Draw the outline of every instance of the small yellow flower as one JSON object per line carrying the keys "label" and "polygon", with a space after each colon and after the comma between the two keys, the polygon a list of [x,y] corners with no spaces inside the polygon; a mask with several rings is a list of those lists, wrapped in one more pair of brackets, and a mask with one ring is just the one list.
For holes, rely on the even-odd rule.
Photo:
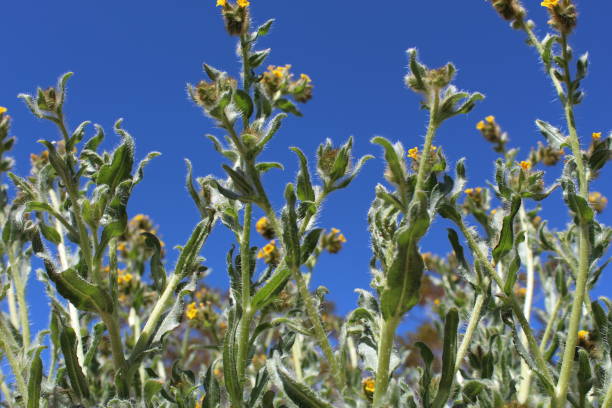
{"label": "small yellow flower", "polygon": [[365,378],[362,382],[363,388],[364,393],[370,398],[374,393],[375,389],[375,380],[371,377],[367,377],[369,378]]}
{"label": "small yellow flower", "polygon": [[477,187],[475,190],[477,194],[480,194],[482,191],[483,190],[482,187]]}
{"label": "small yellow flower", "polygon": [[496,214],[497,213],[497,209],[492,209],[490,213],[492,216]]}
{"label": "small yellow flower", "polygon": [[227,0],[217,0],[216,5],[217,6],[225,7],[227,2]]}
{"label": "small yellow flower", "polygon": [[126,251],[127,247],[125,243],[123,242],[122,242],[117,245],[117,249],[119,252],[123,252]]}
{"label": "small yellow flower", "polygon": [[580,341],[584,341],[588,340],[589,334],[589,332],[585,330],[580,330],[578,333],[578,337]]}
{"label": "small yellow flower", "polygon": [[417,160],[419,151],[418,147],[415,147],[410,149],[409,148],[407,156],[413,159],[413,160]]}
{"label": "small yellow flower", "polygon": [[464,191],[466,195],[472,195],[474,193],[474,189],[473,188],[469,188]]}
{"label": "small yellow flower", "polygon": [[436,298],[435,300],[434,298],[434,304],[437,306],[439,306],[441,303],[440,299]]}
{"label": "small yellow flower", "polygon": [[553,7],[558,5],[559,0],[544,0],[541,2],[541,6],[549,9],[553,9]]}
{"label": "small yellow flower", "polygon": [[0,115],[5,113],[5,111],[6,113],[8,109],[6,107],[0,106]]}
{"label": "small yellow flower", "polygon": [[118,271],[117,282],[119,285],[124,284],[126,285],[130,283],[133,279],[133,275],[129,273],[125,273],[122,269]]}
{"label": "small yellow flower", "polygon": [[279,250],[277,249],[275,241],[271,241],[258,251],[257,258],[262,259],[268,264],[276,264],[279,259],[280,255]]}
{"label": "small yellow flower", "polygon": [[485,118],[485,119],[488,123],[492,123],[491,124],[495,122],[495,117],[492,115],[490,115]]}
{"label": "small yellow flower", "polygon": [[479,121],[476,126],[476,129],[482,131],[486,126],[485,122],[483,121]]}
{"label": "small yellow flower", "polygon": [[525,297],[527,293],[527,289],[522,287],[520,287],[515,290],[515,295],[521,297]]}
{"label": "small yellow flower", "polygon": [[237,2],[238,6],[244,8],[249,6],[250,4],[251,3],[247,0],[237,0]]}
{"label": "small yellow flower", "polygon": [[525,171],[529,171],[531,169],[532,165],[530,161],[521,161],[519,164],[521,168]]}
{"label": "small yellow flower", "polygon": [[592,208],[599,213],[601,213],[606,207],[608,203],[608,199],[599,192],[591,192],[588,197],[588,201]]}
{"label": "small yellow flower", "polygon": [[190,320],[192,320],[196,318],[198,313],[197,306],[195,302],[193,302],[189,304],[188,305],[185,312],[186,317]]}
{"label": "small yellow flower", "polygon": [[262,217],[257,221],[256,226],[256,231],[265,238],[269,240],[273,238],[274,238],[275,232],[271,224],[267,218],[266,217]]}
{"label": "small yellow flower", "polygon": [[601,139],[601,137],[602,133],[600,132],[593,132],[592,135],[593,140],[597,140]]}
{"label": "small yellow flower", "polygon": [[306,81],[304,82],[310,83],[312,82],[311,78],[306,74],[303,73],[300,75],[300,79]]}

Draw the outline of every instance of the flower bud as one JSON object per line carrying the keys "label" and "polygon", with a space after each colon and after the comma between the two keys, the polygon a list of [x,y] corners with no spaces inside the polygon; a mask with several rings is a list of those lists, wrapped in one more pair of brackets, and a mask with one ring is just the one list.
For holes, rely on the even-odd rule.
{"label": "flower bud", "polygon": [[522,23],[525,13],[524,9],[518,0],[493,0],[492,4],[495,9],[503,19],[512,23],[513,28],[519,28]]}
{"label": "flower bud", "polygon": [[335,254],[339,252],[342,248],[343,244],[347,241],[343,234],[337,228],[332,228],[330,233],[323,236],[322,243],[323,248],[329,252]]}
{"label": "flower bud", "polygon": [[588,197],[588,201],[591,206],[596,212],[601,213],[606,207],[608,202],[607,198],[600,193],[601,192],[591,192]]}
{"label": "flower bud", "polygon": [[268,240],[270,240],[274,238],[275,234],[275,232],[271,224],[268,219],[269,218],[263,217],[262,217],[257,221],[256,226],[256,231],[261,235]]}
{"label": "flower bud", "polygon": [[217,0],[217,6],[222,6],[222,14],[225,21],[226,29],[230,35],[242,35],[247,33],[250,23],[249,11],[248,7],[250,3],[246,0],[238,0],[236,5],[230,3],[226,0]]}

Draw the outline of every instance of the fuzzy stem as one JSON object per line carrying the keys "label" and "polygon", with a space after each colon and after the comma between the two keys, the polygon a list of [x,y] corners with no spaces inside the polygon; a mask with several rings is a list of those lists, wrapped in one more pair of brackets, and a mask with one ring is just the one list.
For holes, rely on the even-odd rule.
{"label": "fuzzy stem", "polygon": [[25,283],[19,267],[19,263],[15,256],[12,244],[9,244],[8,253],[10,265],[10,275],[12,279],[15,290],[18,308],[23,346],[26,351],[29,349],[30,343],[30,327],[28,313],[28,307],[25,294]]}
{"label": "fuzzy stem", "polygon": [[237,370],[240,383],[243,387],[246,380],[246,370],[248,355],[250,327],[254,312],[251,309],[251,279],[250,262],[251,258],[250,241],[250,234],[252,219],[252,204],[248,202],[245,206],[243,228],[243,232],[240,244],[242,290],[242,316],[239,324],[240,326],[239,330]]}
{"label": "fuzzy stem", "polygon": [[292,271],[297,284],[300,295],[304,302],[308,316],[313,326],[315,336],[326,357],[331,368],[334,383],[341,389],[344,389],[346,383],[344,373],[337,360],[334,355],[331,345],[323,327],[322,323],[320,319],[319,312],[307,287],[307,285],[302,274],[297,267],[294,267]]}
{"label": "fuzzy stem", "polygon": [[[530,246],[530,239],[529,234],[530,228],[525,209],[522,204],[519,211],[520,222],[522,229],[525,233],[525,239],[522,245],[525,252],[525,262],[527,275],[526,292],[523,308],[523,312],[528,323],[530,320],[533,298],[534,286],[534,258],[532,250]],[[531,382],[532,372],[525,361],[521,361],[521,381],[518,393],[518,401],[523,404],[528,400]],[[521,342],[526,345],[527,340],[524,333],[521,333]]]}
{"label": "fuzzy stem", "polygon": [[429,167],[429,157],[435,133],[439,125],[437,120],[439,105],[439,91],[435,90],[433,98],[433,105],[430,109],[430,116],[422,152],[420,160],[415,188],[415,193],[423,190],[423,186],[425,182],[425,178],[428,172]]}
{"label": "fuzzy stem", "polygon": [[[378,367],[375,381],[375,390],[373,403],[374,408],[380,406],[383,398],[386,394],[389,378],[389,365],[396,328],[401,320],[402,316],[394,316],[388,321],[382,323],[381,332],[381,338],[378,348]],[[437,120],[439,105],[439,90],[433,91],[433,104],[430,108],[430,115],[426,134],[422,152],[420,157],[414,193],[406,209],[410,207],[417,193],[423,190],[425,179],[429,169],[429,157],[434,137],[439,124]],[[405,199],[405,192],[402,184],[400,182],[400,194],[402,201]]]}
{"label": "fuzzy stem", "polygon": [[471,343],[475,331],[481,316],[482,308],[484,304],[485,297],[483,293],[478,293],[471,314],[466,331],[463,337],[462,341],[458,350],[454,369],[455,373],[460,369],[461,365]]}
{"label": "fuzzy stem", "polygon": [[[568,332],[564,350],[559,378],[556,389],[556,406],[560,408],[565,405],[574,362],[575,348],[577,344],[582,315],[582,307],[585,297],[589,268],[589,254],[590,250],[589,235],[589,227],[586,222],[581,221],[579,227],[579,243],[578,248],[579,252],[578,269],[576,279],[575,293],[571,310]],[[562,35],[563,62],[564,78],[567,91],[564,108],[566,120],[569,131],[569,140],[571,149],[576,162],[579,184],[579,195],[588,201],[588,180],[580,146],[580,141],[576,130],[571,92],[572,81],[568,64],[569,56],[566,35]]]}
{"label": "fuzzy stem", "polygon": [[[527,339],[529,350],[534,358],[539,369],[547,381],[553,384],[553,378],[536,341],[532,330],[513,292],[508,295],[510,305],[515,315],[519,321]],[[484,254],[483,254],[471,232],[467,228],[462,219],[458,224],[463,234],[466,238],[469,246],[475,256],[486,269],[489,274],[497,284],[499,288],[503,290],[504,286],[504,282],[493,266]]]}
{"label": "fuzzy stem", "polygon": [[112,314],[103,312],[100,316],[107,328],[111,344],[112,355],[116,373],[116,377],[118,385],[118,393],[120,398],[129,398],[129,382],[126,376],[128,370],[128,366],[123,353],[123,347],[119,325],[117,319]]}
{"label": "fuzzy stem", "polygon": [[9,285],[7,292],[7,300],[9,312],[9,316],[11,323],[16,329],[20,329],[20,322],[18,312],[14,285]]}
{"label": "fuzzy stem", "polygon": [[387,321],[381,319],[381,337],[378,346],[378,363],[375,381],[375,390],[373,398],[373,407],[376,408],[381,407],[385,396],[386,396],[389,382],[389,378],[390,358],[393,348],[395,332],[401,320],[401,317],[393,317]]}
{"label": "fuzzy stem", "polygon": [[[76,351],[78,361],[81,367],[83,367],[84,361],[84,351],[80,325],[78,314],[78,311],[74,305],[70,302],[68,302],[70,321],[71,326],[75,332],[77,340]],[[61,239],[57,247],[60,264],[63,270],[67,270],[69,265],[67,256],[66,247],[64,241],[64,229],[59,217],[56,215],[55,227],[59,234]],[[57,214],[60,214],[60,204],[57,195],[53,189],[50,189],[48,193],[53,208]]]}
{"label": "fuzzy stem", "polygon": [[26,383],[22,373],[18,358],[13,351],[16,346],[12,335],[6,326],[3,318],[0,318],[0,348],[5,355],[10,365],[17,384],[17,388],[19,392],[24,397],[23,401],[28,400],[25,398],[28,394]]}
{"label": "fuzzy stem", "polygon": [[563,298],[559,296],[547,323],[545,330],[540,343],[540,351],[543,353],[550,338],[553,332],[553,328],[556,320],[556,317],[561,307]]}
{"label": "fuzzy stem", "polygon": [[602,403],[601,408],[612,408],[612,380],[611,380],[606,393],[604,399]]}

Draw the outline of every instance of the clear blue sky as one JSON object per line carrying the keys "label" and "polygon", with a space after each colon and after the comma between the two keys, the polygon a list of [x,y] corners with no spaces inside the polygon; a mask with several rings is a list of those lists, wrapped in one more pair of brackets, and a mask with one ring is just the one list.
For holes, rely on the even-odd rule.
{"label": "clear blue sky", "polygon": [[[419,47],[421,59],[432,68],[453,60],[459,70],[456,83],[460,88],[484,93],[488,98],[469,115],[453,119],[442,126],[436,144],[442,144],[452,162],[466,155],[471,186],[481,185],[492,176],[492,162],[496,156],[474,128],[475,122],[492,113],[512,138],[512,146],[522,147],[524,153],[541,138],[533,123],[538,117],[563,127],[560,106],[531,49],[525,46],[523,35],[510,29],[485,1],[321,1],[251,0],[255,22],[261,23],[272,17],[278,19],[271,33],[260,45],[274,49],[268,62],[277,65],[291,63],[295,71],[309,73],[315,84],[314,99],[303,108],[305,118],[289,118],[263,159],[279,159],[287,165],[285,171],[274,170],[264,179],[271,188],[277,209],[282,204],[279,185],[295,178],[295,157],[287,148],[297,144],[312,158],[317,145],[329,136],[338,143],[353,134],[358,155],[375,154],[355,184],[331,197],[319,225],[340,228],[349,239],[344,250],[335,256],[324,254],[315,273],[314,285],[327,285],[342,314],[355,306],[354,288],[369,286],[368,260],[370,256],[366,217],[375,184],[382,179],[383,166],[379,149],[368,142],[372,136],[382,135],[411,147],[421,143],[425,128],[426,112],[419,110],[418,97],[402,86],[407,64],[406,48]],[[136,138],[138,158],[155,149],[164,154],[151,163],[129,206],[130,217],[141,212],[152,216],[169,248],[184,243],[199,217],[183,186],[185,157],[193,161],[196,175],[221,174],[221,160],[203,134],[222,134],[186,97],[185,84],[202,79],[201,64],[205,62],[236,75],[238,67],[234,39],[226,36],[215,0],[149,1],[61,1],[12,1],[2,5],[0,81],[0,105],[6,106],[14,119],[13,132],[19,139],[14,153],[18,173],[25,174],[29,168],[29,153],[40,149],[35,140],[57,136],[49,123],[35,120],[15,95],[55,83],[57,76],[69,70],[76,73],[70,83],[67,110],[72,127],[86,119],[103,125],[110,135],[109,149],[117,141],[110,131],[116,118],[125,117],[124,125]],[[578,130],[587,137],[594,131],[610,132],[612,51],[609,30],[612,3],[581,1],[579,24],[573,42],[577,53],[591,52],[591,71],[584,83],[588,96],[577,109]],[[228,234],[218,227],[203,250],[214,270],[207,283],[219,287],[227,287],[224,259],[229,243]],[[444,221],[437,221],[422,246],[425,251],[449,252]],[[543,204],[553,225],[561,226],[570,219],[555,195]],[[537,0],[525,2],[542,35],[546,29],[546,13]],[[46,309],[39,285],[32,284],[33,315]],[[609,195],[612,190],[605,174],[593,187]],[[610,293],[612,286],[605,277],[597,293]],[[600,220],[612,222],[609,210]],[[174,262],[176,251],[169,251],[169,262]],[[45,326],[46,318],[35,323]]]}

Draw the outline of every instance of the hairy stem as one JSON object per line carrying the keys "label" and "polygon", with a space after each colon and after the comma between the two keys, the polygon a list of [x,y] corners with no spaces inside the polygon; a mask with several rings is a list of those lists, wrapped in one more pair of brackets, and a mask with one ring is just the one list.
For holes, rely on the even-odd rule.
{"label": "hairy stem", "polygon": [[422,152],[420,160],[415,188],[415,193],[423,190],[423,186],[425,182],[425,178],[428,173],[429,167],[429,157],[435,133],[439,125],[437,120],[439,104],[439,91],[435,91],[433,98],[433,105],[430,109],[430,116]]}
{"label": "hairy stem", "polygon": [[462,341],[458,350],[454,369],[455,373],[460,369],[461,365],[470,345],[471,345],[473,336],[481,316],[482,308],[484,304],[485,297],[483,293],[478,293],[471,314],[466,331],[463,337]]}
{"label": "hairy stem", "polygon": [[601,406],[603,408],[612,408],[612,379],[609,384],[608,388]]}
{"label": "hairy stem", "polygon": [[[525,239],[522,245],[524,249],[526,272],[527,272],[526,291],[523,308],[523,312],[528,323],[530,320],[534,289],[534,278],[535,274],[534,265],[534,256],[530,244],[530,225],[528,221],[524,205],[521,205],[519,212],[521,227],[525,234]],[[528,400],[531,382],[532,372],[525,361],[521,361],[521,380],[518,393],[518,399],[519,403],[524,403]],[[524,345],[527,345],[527,340],[523,332],[520,339]]]}
{"label": "hairy stem", "polygon": [[559,296],[557,300],[549,318],[543,335],[540,344],[540,352],[544,353],[547,344],[551,337],[553,332],[553,328],[555,324],[557,315],[558,314],[562,304],[563,298]]}
{"label": "hairy stem", "polygon": [[8,253],[10,265],[10,274],[15,290],[18,308],[23,346],[26,351],[29,349],[30,343],[30,328],[28,312],[28,307],[25,294],[25,286],[26,282],[22,281],[24,277],[21,273],[19,262],[15,256],[13,248],[13,244],[9,243]]}
{"label": "hairy stem", "polygon": [[[536,364],[546,380],[553,384],[553,378],[536,341],[532,329],[524,315],[522,310],[513,292],[508,295],[510,305],[521,326],[526,337],[530,352],[535,360]],[[482,252],[472,233],[468,229],[462,219],[458,225],[466,239],[470,248],[475,256],[486,269],[489,274],[493,279],[499,288],[503,290],[504,286],[504,282],[491,263]]]}
{"label": "hairy stem", "polygon": [[344,389],[346,384],[344,372],[338,362],[334,355],[331,345],[321,322],[319,312],[309,291],[306,283],[302,274],[298,268],[294,268],[292,272],[297,284],[300,295],[304,302],[308,316],[313,326],[315,336],[326,357],[331,368],[334,383],[338,386],[340,390]]}
{"label": "hairy stem", "polygon": [[[565,405],[574,361],[575,348],[577,344],[582,315],[582,308],[585,297],[589,268],[589,254],[590,250],[589,235],[589,228],[586,222],[581,221],[579,227],[579,243],[578,247],[579,255],[574,299],[572,305],[567,337],[564,349],[560,373],[556,389],[556,404],[559,408]],[[571,149],[576,162],[579,185],[579,195],[588,201],[588,183],[585,165],[583,161],[579,138],[576,129],[573,108],[573,100],[571,94],[572,81],[568,64],[569,56],[566,35],[562,35],[563,65],[565,84],[567,92],[564,110],[569,133],[569,140]]]}
{"label": "hairy stem", "polygon": [[243,387],[246,379],[246,372],[249,344],[250,327],[253,314],[251,307],[251,279],[250,262],[251,258],[250,241],[250,234],[252,219],[252,204],[248,202],[245,206],[244,218],[242,235],[240,245],[241,267],[242,289],[242,313],[239,330],[237,369],[239,380]]}
{"label": "hairy stem", "polygon": [[23,396],[27,396],[28,392],[25,380],[22,372],[22,368],[20,365],[18,356],[13,352],[17,347],[15,341],[5,323],[3,318],[0,317],[0,348],[6,356],[16,381],[19,393]]}
{"label": "hairy stem", "polygon": [[387,321],[381,319],[381,333],[378,346],[378,363],[375,381],[375,390],[373,398],[373,407],[376,408],[381,407],[388,388],[390,373],[389,374],[390,364],[390,358],[392,353],[395,334],[397,327],[401,321],[401,317],[394,317]]}

